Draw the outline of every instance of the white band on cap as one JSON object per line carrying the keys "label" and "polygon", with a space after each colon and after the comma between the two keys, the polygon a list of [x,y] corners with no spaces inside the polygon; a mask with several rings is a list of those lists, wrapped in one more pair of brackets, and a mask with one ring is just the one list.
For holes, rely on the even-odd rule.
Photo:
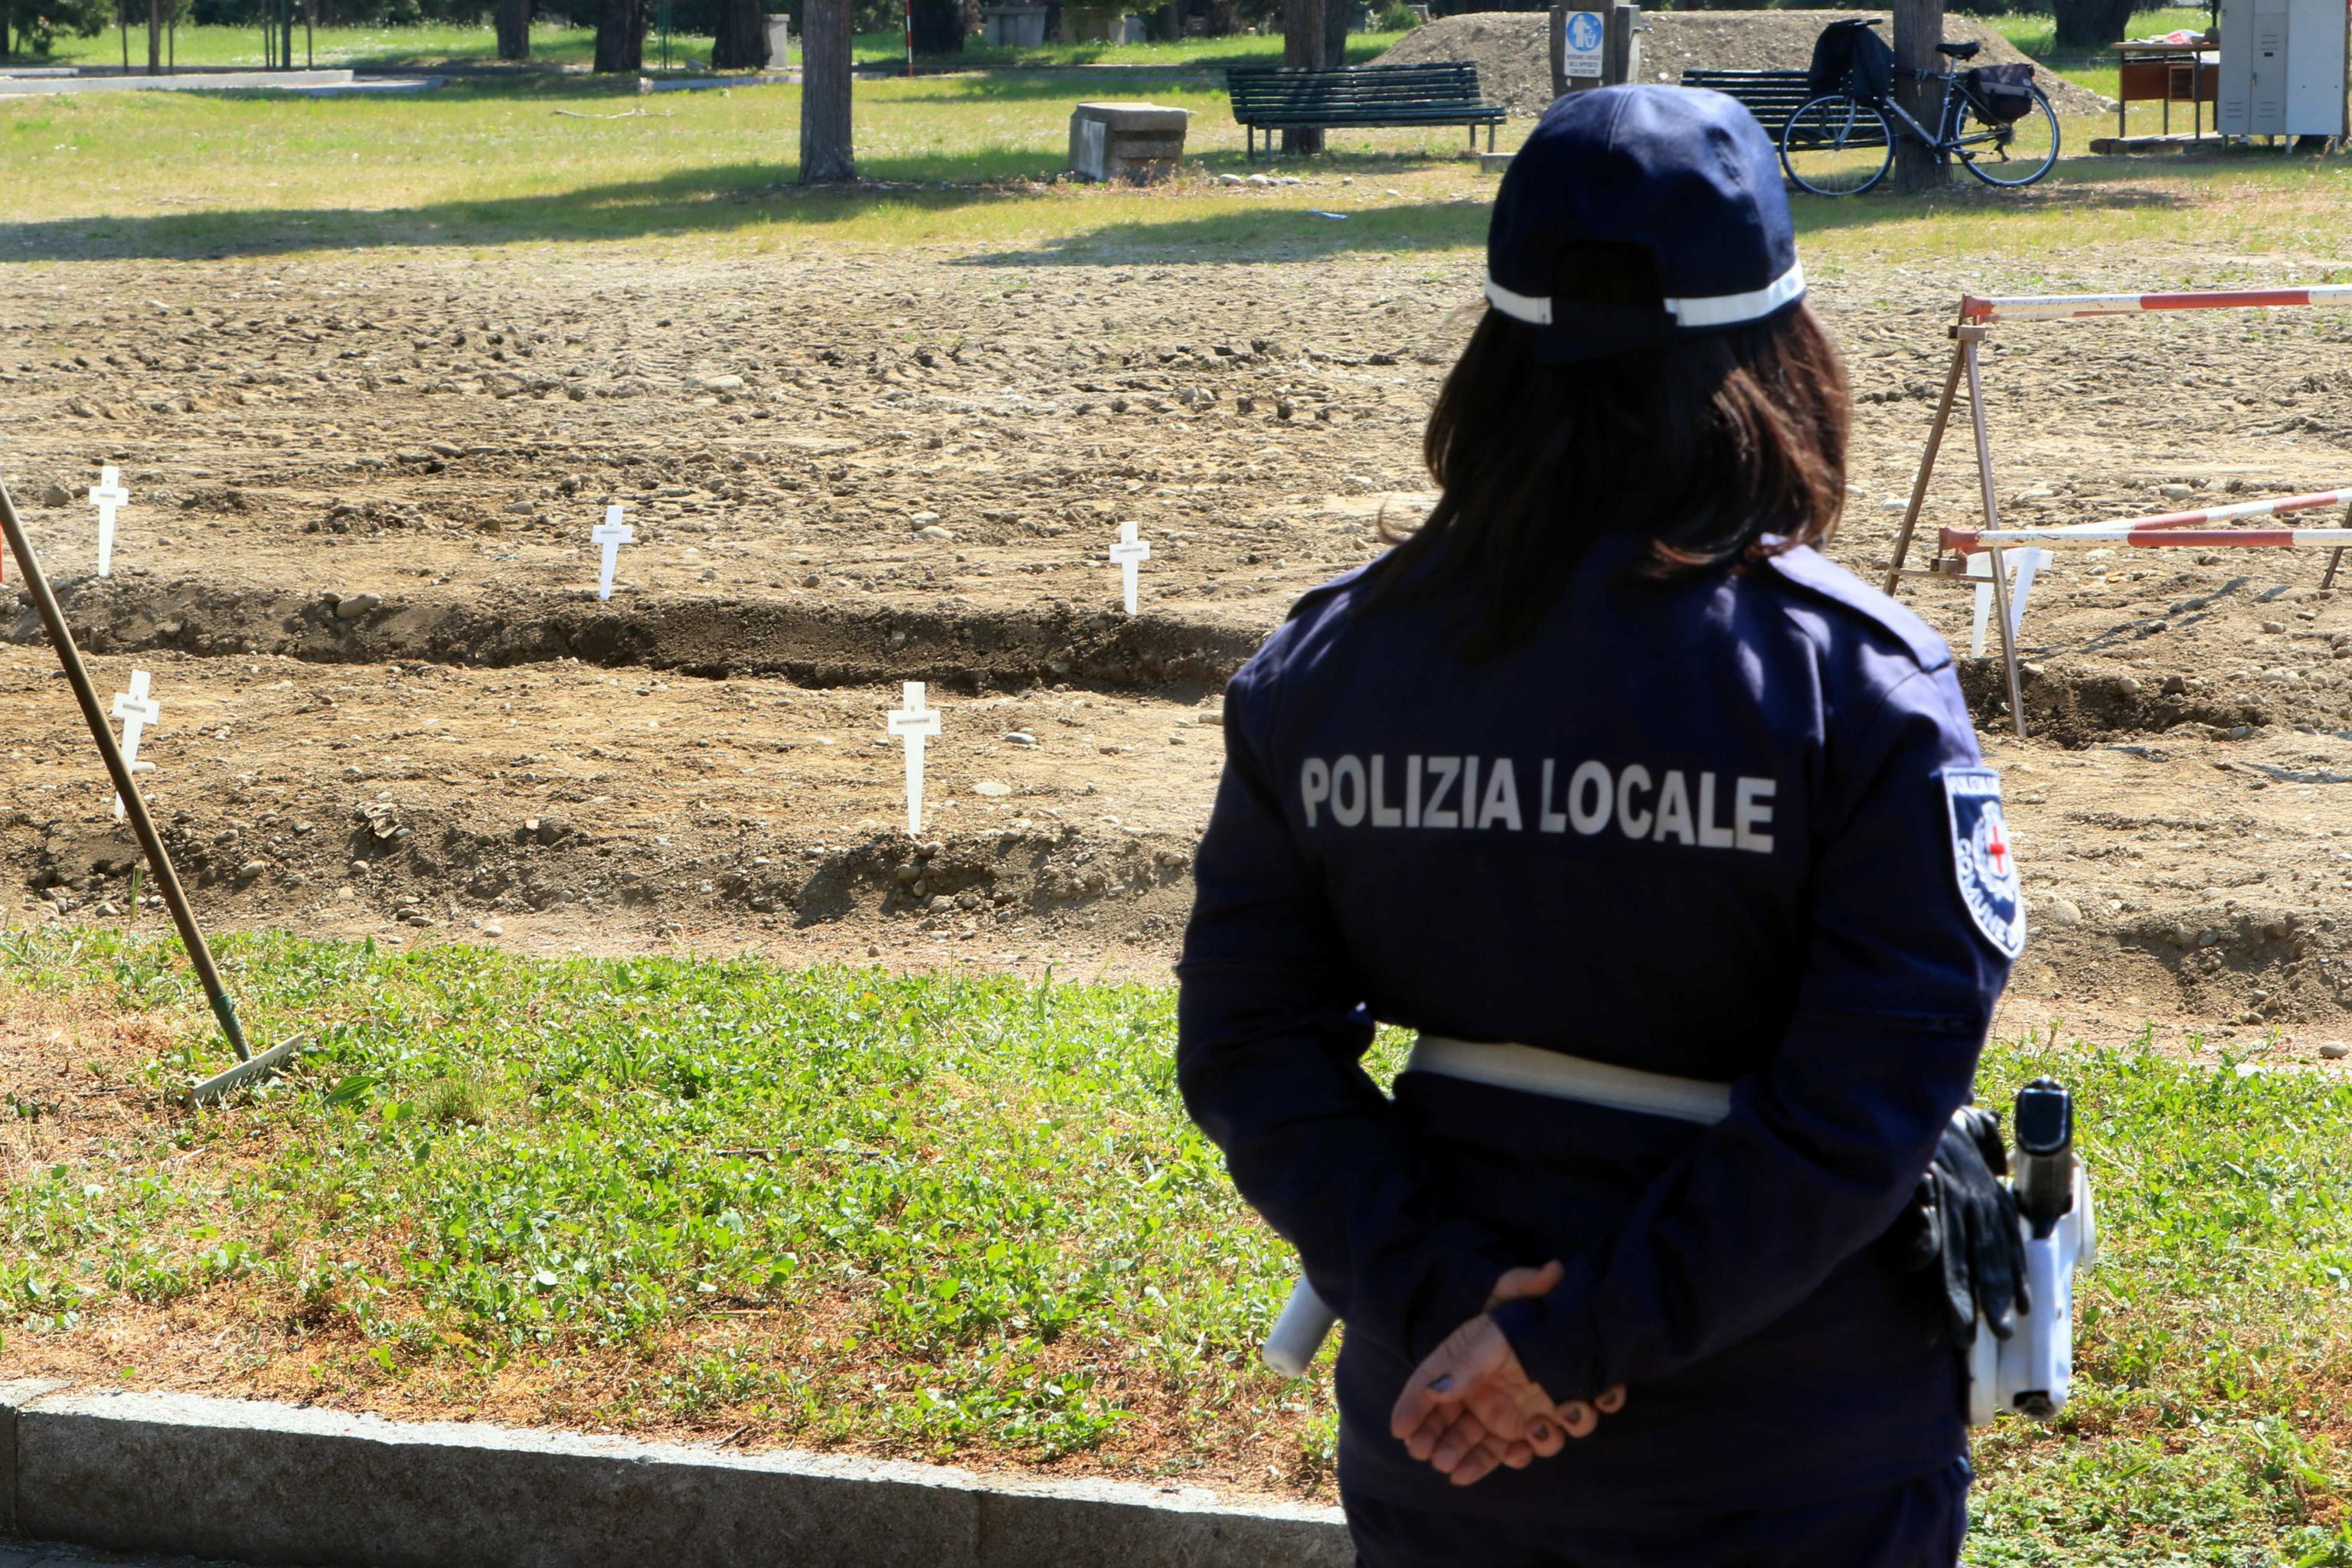
{"label": "white band on cap", "polygon": [[1806,284],[1801,262],[1794,262],[1787,271],[1762,289],[1739,294],[1663,300],[1665,310],[1675,316],[1678,325],[1688,329],[1733,325],[1761,319],[1805,294]]}
{"label": "white band on cap", "polygon": [[[1684,328],[1706,328],[1734,325],[1764,318],[1804,294],[1807,286],[1800,261],[1764,289],[1739,294],[1664,300],[1663,306]],[[1490,276],[1485,281],[1485,294],[1494,308],[1518,321],[1541,327],[1552,324],[1553,306],[1550,298],[1520,294],[1499,284]]]}
{"label": "white band on cap", "polygon": [[1517,320],[1529,324],[1547,326],[1552,322],[1552,302],[1549,298],[1523,295],[1505,288],[1489,276],[1485,282],[1485,292],[1492,306]]}

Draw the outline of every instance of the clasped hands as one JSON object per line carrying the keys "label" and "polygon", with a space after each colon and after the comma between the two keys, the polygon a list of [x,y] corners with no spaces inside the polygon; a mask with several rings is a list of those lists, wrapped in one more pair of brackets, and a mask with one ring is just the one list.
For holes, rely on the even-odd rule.
{"label": "clasped hands", "polygon": [[1512,1268],[1498,1278],[1481,1314],[1464,1322],[1416,1368],[1391,1412],[1391,1431],[1415,1460],[1430,1464],[1457,1487],[1468,1487],[1500,1467],[1525,1468],[1535,1458],[1555,1456],[1569,1439],[1585,1437],[1597,1428],[1601,1415],[1622,1410],[1626,1394],[1622,1384],[1591,1400],[1574,1399],[1558,1405],[1526,1372],[1490,1312],[1505,1301],[1549,1294],[1565,1276],[1561,1263],[1553,1260],[1538,1268]]}

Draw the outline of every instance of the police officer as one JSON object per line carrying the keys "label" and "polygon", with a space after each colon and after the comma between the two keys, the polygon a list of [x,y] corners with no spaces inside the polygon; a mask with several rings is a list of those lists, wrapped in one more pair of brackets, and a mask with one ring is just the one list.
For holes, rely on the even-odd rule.
{"label": "police officer", "polygon": [[[1347,1326],[1337,1376],[1340,1489],[1362,1563],[1951,1568],[1966,1519],[1962,1339],[1979,1310],[2006,1331],[2017,1235],[1974,1139],[1953,1122],[2023,928],[2014,860],[1946,647],[1916,618],[1817,554],[1842,507],[1850,408],[1839,356],[1811,313],[1772,144],[1744,108],[1713,92],[1631,85],[1570,97],[1547,113],[1504,177],[1490,226],[1486,314],[1437,399],[1424,448],[1443,494],[1424,526],[1377,562],[1310,593],[1227,689],[1225,773],[1196,865],[1198,894],[1181,963],[1180,1080],[1191,1111]],[[1359,1065],[1379,1022],[1419,1035],[1390,1099]]]}

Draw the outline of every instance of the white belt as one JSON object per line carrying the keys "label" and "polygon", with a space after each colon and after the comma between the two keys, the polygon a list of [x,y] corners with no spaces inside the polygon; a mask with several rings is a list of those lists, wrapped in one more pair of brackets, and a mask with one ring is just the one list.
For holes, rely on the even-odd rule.
{"label": "white belt", "polygon": [[[1728,1084],[1642,1071],[1517,1044],[1483,1044],[1423,1034],[1416,1039],[1404,1070],[1426,1073],[1615,1110],[1707,1124],[1722,1121],[1729,1114],[1731,1091]],[[1303,1376],[1336,1319],[1331,1310],[1302,1277],[1263,1347],[1265,1362],[1286,1377]]]}
{"label": "white belt", "polygon": [[1423,1034],[1416,1039],[1404,1070],[1422,1072],[1616,1110],[1709,1124],[1724,1121],[1730,1111],[1730,1085],[1648,1072],[1517,1044],[1484,1044]]}

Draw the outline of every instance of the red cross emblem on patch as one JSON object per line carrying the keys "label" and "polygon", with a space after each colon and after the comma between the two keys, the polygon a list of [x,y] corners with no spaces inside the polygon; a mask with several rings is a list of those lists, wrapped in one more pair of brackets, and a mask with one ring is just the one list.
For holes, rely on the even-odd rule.
{"label": "red cross emblem on patch", "polygon": [[2017,868],[2000,805],[1998,776],[1990,768],[1948,768],[1943,773],[1957,884],[1960,898],[1979,931],[2004,955],[2013,960],[2021,951],[2025,936],[2025,919]]}

